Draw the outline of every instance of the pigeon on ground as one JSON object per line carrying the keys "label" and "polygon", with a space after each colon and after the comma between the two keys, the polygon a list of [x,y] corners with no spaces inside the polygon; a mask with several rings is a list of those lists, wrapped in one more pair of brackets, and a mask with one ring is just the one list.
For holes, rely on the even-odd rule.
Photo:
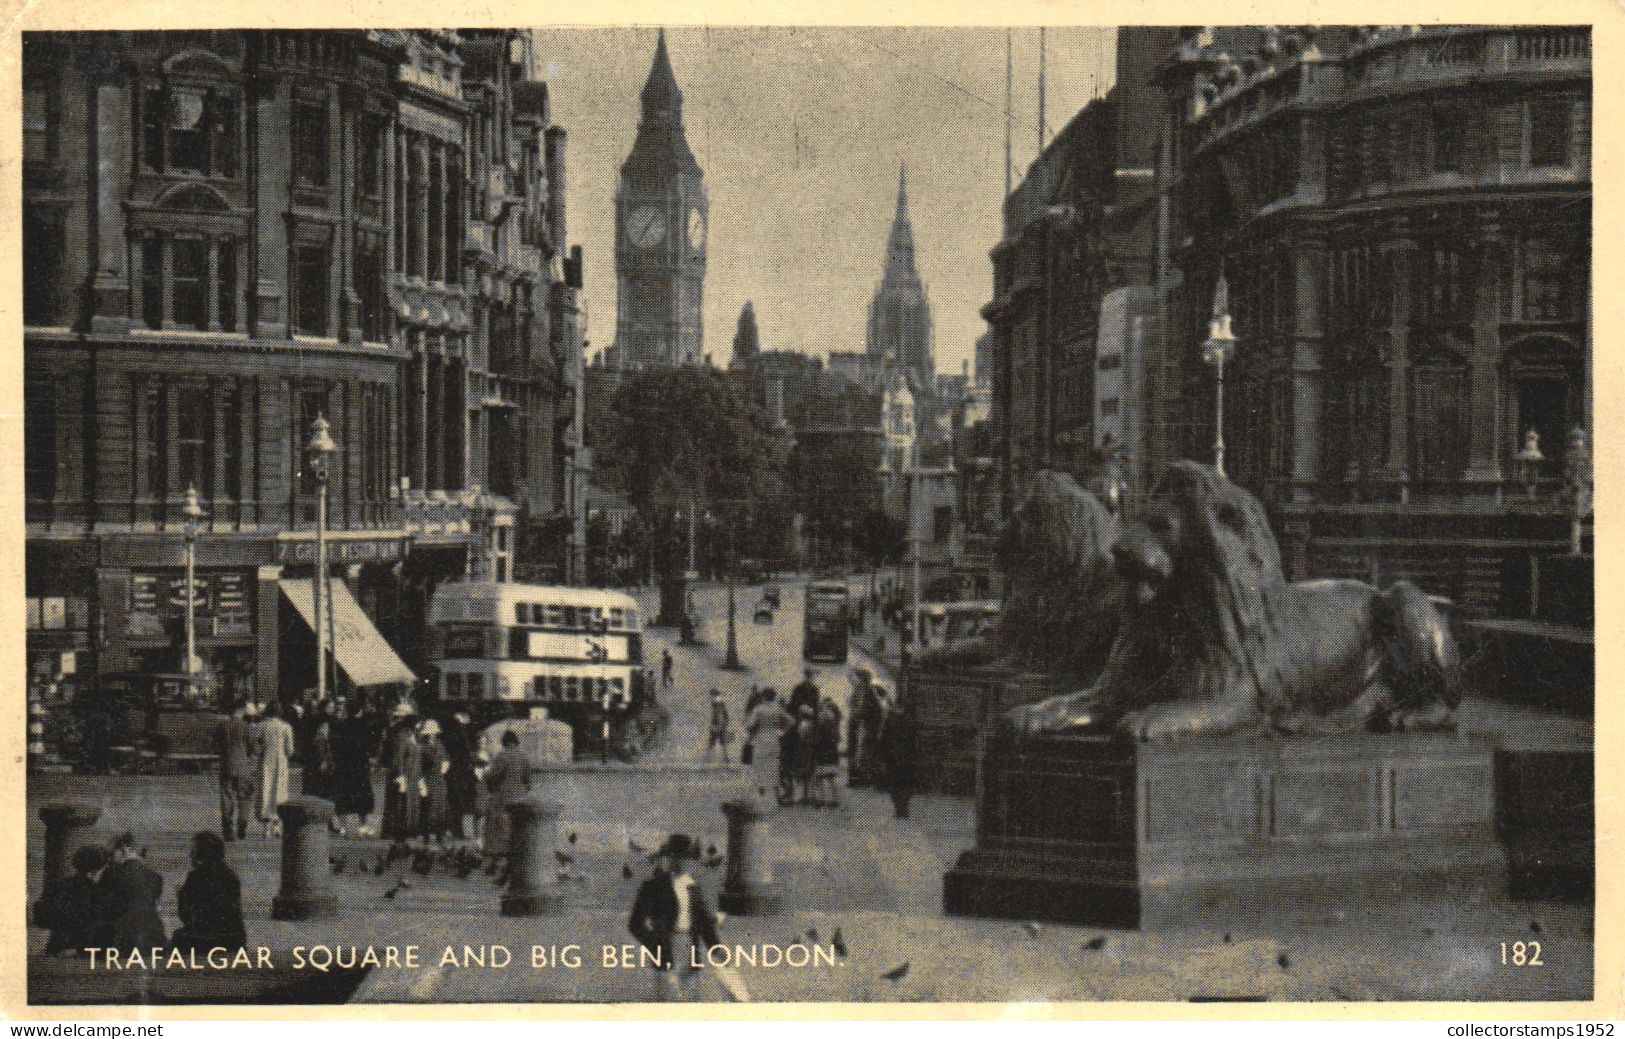
{"label": "pigeon on ground", "polygon": [[347,867],[347,860],[342,856],[332,856],[330,859],[330,864],[334,874],[340,874],[344,873]]}
{"label": "pigeon on ground", "polygon": [[805,933],[809,942],[814,944],[818,943],[820,939],[819,934],[816,928],[808,928]]}
{"label": "pigeon on ground", "polygon": [[707,857],[713,857],[719,854],[718,848],[715,844],[707,845],[706,853]]}
{"label": "pigeon on ground", "polygon": [[577,833],[575,831],[571,831],[568,835],[568,842],[573,845],[577,843],[578,837]]}
{"label": "pigeon on ground", "polygon": [[1227,932],[1223,934],[1223,942],[1227,944],[1232,943],[1233,939],[1231,933]]}
{"label": "pigeon on ground", "polygon": [[554,854],[557,861],[562,865],[568,865],[574,862],[573,856],[561,850],[555,850]]}
{"label": "pigeon on ground", "polygon": [[630,864],[623,864],[622,873],[623,878],[630,879],[634,876],[634,871]]}
{"label": "pigeon on ground", "polygon": [[1541,924],[1538,920],[1531,920],[1530,929],[1533,933],[1543,933],[1543,928]]}
{"label": "pigeon on ground", "polygon": [[885,979],[895,984],[899,982],[908,974],[910,967],[910,963],[906,962],[880,975]]}
{"label": "pigeon on ground", "polygon": [[1022,925],[1029,936],[1035,937],[1041,932],[1041,925],[1034,921],[1027,921]]}
{"label": "pigeon on ground", "polygon": [[376,876],[383,876],[387,872],[388,864],[386,857],[381,855],[377,860],[374,869]]}
{"label": "pigeon on ground", "polygon": [[410,889],[412,885],[410,884],[405,875],[402,875],[393,888],[385,892],[382,897],[387,900],[391,900],[395,898],[401,890]]}
{"label": "pigeon on ground", "polygon": [[1097,951],[1103,948],[1106,944],[1106,936],[1096,936],[1083,943],[1083,949],[1091,951]]}
{"label": "pigeon on ground", "polygon": [[647,848],[634,839],[628,838],[628,847],[632,852],[641,854],[646,852]]}
{"label": "pigeon on ground", "polygon": [[1283,969],[1289,969],[1291,966],[1291,960],[1285,952],[1280,952],[1277,957],[1278,966]]}
{"label": "pigeon on ground", "polygon": [[832,948],[838,957],[844,957],[848,954],[848,950],[844,940],[841,928],[837,926],[832,936],[831,941]]}

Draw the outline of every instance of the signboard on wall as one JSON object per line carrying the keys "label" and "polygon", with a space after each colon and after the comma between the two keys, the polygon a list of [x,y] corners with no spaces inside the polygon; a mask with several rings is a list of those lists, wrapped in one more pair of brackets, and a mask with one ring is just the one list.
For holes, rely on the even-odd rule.
{"label": "signboard on wall", "polygon": [[[141,638],[162,638],[184,619],[186,596],[184,573],[131,572],[127,622],[131,636]],[[253,631],[245,577],[241,572],[197,573],[194,588],[195,615],[199,631],[219,637],[251,636]]]}

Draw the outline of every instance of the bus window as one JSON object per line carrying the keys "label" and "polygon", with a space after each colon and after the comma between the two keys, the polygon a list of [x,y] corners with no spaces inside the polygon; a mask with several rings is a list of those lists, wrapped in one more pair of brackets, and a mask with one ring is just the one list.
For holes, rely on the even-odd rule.
{"label": "bus window", "polygon": [[624,702],[626,698],[625,694],[624,681],[619,678],[614,678],[609,680],[612,700]]}
{"label": "bus window", "polygon": [[531,606],[527,603],[517,603],[515,609],[516,623],[523,625],[531,623]]}
{"label": "bus window", "polygon": [[471,672],[466,677],[466,695],[468,699],[473,700],[483,699],[485,695],[485,674],[481,672]]}
{"label": "bus window", "polygon": [[543,609],[545,609],[545,624],[554,627],[562,627],[564,624],[564,614],[562,606],[555,604],[547,604]]}
{"label": "bus window", "polygon": [[611,628],[619,629],[626,628],[624,612],[621,608],[611,608],[609,611],[609,623]]}

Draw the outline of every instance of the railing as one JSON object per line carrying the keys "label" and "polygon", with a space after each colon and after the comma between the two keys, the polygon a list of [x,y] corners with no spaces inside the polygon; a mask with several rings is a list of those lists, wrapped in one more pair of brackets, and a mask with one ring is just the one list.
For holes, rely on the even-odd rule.
{"label": "railing", "polygon": [[1519,62],[1569,60],[1583,58],[1589,59],[1591,52],[1590,32],[1584,28],[1564,28],[1562,29],[1522,30],[1517,33],[1516,57]]}

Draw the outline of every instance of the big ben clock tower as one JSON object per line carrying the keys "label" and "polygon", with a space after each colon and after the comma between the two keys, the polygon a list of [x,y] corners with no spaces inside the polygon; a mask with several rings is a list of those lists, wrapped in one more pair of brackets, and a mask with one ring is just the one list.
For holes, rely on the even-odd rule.
{"label": "big ben clock tower", "polygon": [[622,165],[616,195],[616,264],[618,285],[616,355],[626,367],[664,367],[700,364],[703,356],[702,309],[708,227],[708,204],[701,170],[687,142],[682,121],[682,94],[677,85],[662,29],[642,97],[642,112],[633,149]]}

